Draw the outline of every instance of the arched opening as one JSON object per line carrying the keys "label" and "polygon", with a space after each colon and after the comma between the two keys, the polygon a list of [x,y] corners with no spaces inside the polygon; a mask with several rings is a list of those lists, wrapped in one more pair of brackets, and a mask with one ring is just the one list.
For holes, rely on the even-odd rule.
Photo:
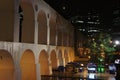
{"label": "arched opening", "polygon": [[64,28],[63,24],[63,20],[61,16],[57,13],[55,14],[57,15],[56,18],[57,30],[57,45],[59,46],[63,46],[63,28]]}
{"label": "arched opening", "polygon": [[14,78],[14,64],[13,59],[9,52],[5,50],[0,50],[0,80],[13,80]]}
{"label": "arched opening", "polygon": [[56,53],[53,49],[50,55],[51,65],[52,65],[52,69],[56,69],[57,67],[57,60]]}
{"label": "arched opening", "polygon": [[44,50],[43,49],[40,53],[39,59],[40,67],[40,71],[41,75],[49,75],[50,73],[49,68],[48,55],[46,51]]}
{"label": "arched opening", "polygon": [[22,80],[36,80],[36,72],[35,59],[33,52],[31,50],[27,50],[23,53],[20,64],[21,68],[22,76]]}
{"label": "arched opening", "polygon": [[28,3],[26,0],[22,0],[20,6],[23,11],[22,14],[23,12],[23,20],[20,27],[20,35],[19,35],[21,39],[20,38],[20,42],[33,43],[34,43],[34,35],[35,23],[34,10],[31,2],[28,0]]}
{"label": "arched opening", "polygon": [[38,15],[38,20],[37,18],[38,22],[38,43],[41,44],[47,44],[47,20],[45,12],[42,10],[41,10]]}
{"label": "arched opening", "polygon": [[70,49],[69,54],[69,56],[70,62],[74,61],[74,56],[75,58],[74,53],[74,49],[70,48],[69,51]]}
{"label": "arched opening", "polygon": [[14,29],[14,9],[15,5],[14,7],[15,1],[13,0],[1,0],[0,3],[0,27],[1,25],[0,34],[1,32],[0,37],[0,41],[6,41],[13,42],[14,36],[13,37],[14,33],[13,35]]}
{"label": "arched opening", "polygon": [[63,63],[62,52],[60,49],[58,55],[59,62],[59,66],[63,66],[64,64]]}
{"label": "arched opening", "polygon": [[67,50],[64,50],[64,53],[65,63],[66,65],[69,61],[68,53]]}
{"label": "arched opening", "polygon": [[56,19],[55,15],[51,15],[49,22],[50,30],[50,45],[56,45],[56,35],[57,33],[56,28],[57,30],[56,23]]}

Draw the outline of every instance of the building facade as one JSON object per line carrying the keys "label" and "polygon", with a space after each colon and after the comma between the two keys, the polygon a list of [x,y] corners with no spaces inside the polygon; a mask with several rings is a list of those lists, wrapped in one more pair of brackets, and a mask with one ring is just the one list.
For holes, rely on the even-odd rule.
{"label": "building facade", "polygon": [[54,69],[61,65],[61,66],[65,66],[68,62],[70,62],[74,60],[74,30],[72,25],[42,0],[10,0],[12,1],[6,0],[2,0],[0,3],[0,30],[1,34],[0,35],[0,80],[41,80],[41,75],[48,75],[52,74],[52,69]]}
{"label": "building facade", "polygon": [[75,26],[75,39],[74,37],[75,41],[75,49],[76,53],[75,51],[76,55],[77,55],[82,58],[90,57],[89,56],[90,50],[88,50],[88,49],[90,45],[91,44],[89,44],[92,39],[96,37],[99,33],[105,31],[101,28],[103,27],[102,16],[101,14],[96,11],[90,11],[92,12],[81,13],[83,14],[78,13],[80,14],[76,16],[71,18],[70,20],[73,25]]}

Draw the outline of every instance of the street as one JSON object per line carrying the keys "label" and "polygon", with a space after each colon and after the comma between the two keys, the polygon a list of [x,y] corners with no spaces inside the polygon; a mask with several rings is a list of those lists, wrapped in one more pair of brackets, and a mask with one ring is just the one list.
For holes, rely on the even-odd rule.
{"label": "street", "polygon": [[88,73],[87,69],[86,69],[82,72],[75,73],[73,72],[61,72],[55,73],[52,75],[46,76],[42,76],[42,79],[40,80],[116,80],[115,77],[115,75],[107,73],[108,72],[102,73]]}
{"label": "street", "polygon": [[83,71],[85,72],[79,73],[74,74],[77,76],[80,76],[87,79],[91,79],[95,80],[93,79],[98,80],[96,79],[105,80],[115,80],[115,75],[107,73],[108,72],[102,73],[88,73],[88,71],[86,70]]}

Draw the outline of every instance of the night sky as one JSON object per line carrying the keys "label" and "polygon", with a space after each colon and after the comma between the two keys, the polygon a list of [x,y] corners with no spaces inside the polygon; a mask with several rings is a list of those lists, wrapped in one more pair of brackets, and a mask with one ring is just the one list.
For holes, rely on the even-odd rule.
{"label": "night sky", "polygon": [[77,15],[83,15],[88,13],[89,12],[95,12],[93,11],[100,13],[102,16],[104,21],[103,21],[106,26],[108,27],[112,25],[111,22],[112,24],[112,13],[113,13],[112,11],[115,6],[119,5],[119,0],[43,0],[46,2],[61,15],[66,19],[68,20],[72,17],[76,16]]}
{"label": "night sky", "polygon": [[87,12],[95,10],[96,11],[104,14],[105,15],[111,12],[112,8],[113,1],[111,0],[44,0],[53,8],[64,17],[67,19],[75,15],[79,14],[83,14]]}

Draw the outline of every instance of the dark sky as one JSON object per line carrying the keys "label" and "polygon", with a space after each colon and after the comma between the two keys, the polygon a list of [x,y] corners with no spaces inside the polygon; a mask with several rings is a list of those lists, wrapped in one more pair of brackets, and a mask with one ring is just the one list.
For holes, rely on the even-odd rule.
{"label": "dark sky", "polygon": [[67,19],[71,17],[72,16],[79,14],[82,14],[87,13],[87,12],[92,10],[93,11],[94,10],[98,12],[103,13],[105,16],[107,13],[107,16],[109,12],[110,13],[112,9],[112,5],[114,0],[113,1],[111,0],[44,0],[59,13],[64,17]]}
{"label": "dark sky", "polygon": [[89,12],[95,12],[93,11],[100,13],[102,16],[104,21],[103,21],[107,27],[111,26],[112,24],[112,13],[113,13],[112,11],[115,5],[116,6],[120,6],[120,0],[43,0],[46,2],[61,15],[66,19],[68,20],[72,17],[78,15],[83,15],[88,13]]}

